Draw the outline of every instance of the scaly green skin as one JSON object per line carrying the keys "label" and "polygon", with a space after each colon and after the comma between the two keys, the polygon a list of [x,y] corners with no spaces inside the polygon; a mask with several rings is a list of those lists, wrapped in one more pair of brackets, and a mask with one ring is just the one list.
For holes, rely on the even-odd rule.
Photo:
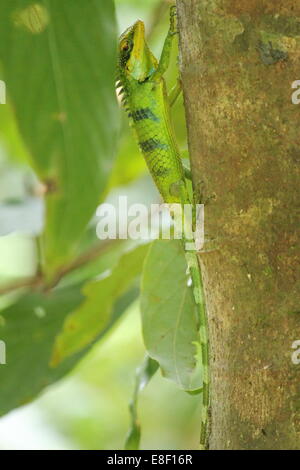
{"label": "scaly green skin", "polygon": [[[184,170],[175,138],[170,113],[170,106],[165,83],[163,76],[169,64],[172,43],[175,33],[175,10],[171,7],[171,23],[159,64],[146,44],[144,25],[142,21],[138,21],[124,32],[120,39],[119,52],[118,81],[117,86],[122,88],[123,102],[127,111],[141,150],[154,181],[165,203],[191,204],[187,189]],[[202,409],[200,448],[205,450],[208,446],[209,383],[209,353],[207,319],[202,283],[201,273],[196,252],[189,251],[185,253],[193,284],[193,290],[195,301],[198,307],[203,374]],[[175,90],[174,96],[178,95]]]}

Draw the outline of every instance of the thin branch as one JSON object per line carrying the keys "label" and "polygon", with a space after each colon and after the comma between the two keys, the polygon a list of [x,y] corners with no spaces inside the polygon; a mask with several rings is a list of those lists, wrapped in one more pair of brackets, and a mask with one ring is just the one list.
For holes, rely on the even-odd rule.
{"label": "thin branch", "polygon": [[62,267],[56,274],[49,284],[45,285],[43,277],[41,273],[29,278],[21,279],[0,287],[0,295],[4,295],[23,288],[36,289],[45,288],[48,290],[55,287],[63,277],[96,259],[101,255],[108,251],[112,246],[121,243],[121,240],[117,239],[115,240],[107,240],[99,243],[86,252],[81,254],[72,262]]}
{"label": "thin branch", "polygon": [[35,276],[31,277],[14,281],[8,284],[1,287],[0,288],[0,295],[3,295],[8,294],[16,290],[23,288],[35,288],[42,284],[41,278],[39,274]]}
{"label": "thin branch", "polygon": [[79,255],[74,261],[67,265],[62,267],[56,274],[48,287],[52,288],[56,286],[63,277],[96,259],[101,255],[105,253],[114,245],[120,244],[122,240],[116,239],[109,239],[97,244],[87,251]]}

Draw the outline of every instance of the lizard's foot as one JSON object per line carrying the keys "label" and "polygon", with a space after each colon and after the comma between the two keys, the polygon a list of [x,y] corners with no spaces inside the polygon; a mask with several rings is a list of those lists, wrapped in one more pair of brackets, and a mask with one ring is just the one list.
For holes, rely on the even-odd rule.
{"label": "lizard's foot", "polygon": [[170,35],[174,35],[178,34],[178,31],[176,23],[177,13],[177,9],[176,5],[172,5],[170,8],[170,28],[169,33]]}
{"label": "lizard's foot", "polygon": [[177,14],[177,9],[176,5],[172,5],[170,8],[170,15],[172,16],[176,16]]}

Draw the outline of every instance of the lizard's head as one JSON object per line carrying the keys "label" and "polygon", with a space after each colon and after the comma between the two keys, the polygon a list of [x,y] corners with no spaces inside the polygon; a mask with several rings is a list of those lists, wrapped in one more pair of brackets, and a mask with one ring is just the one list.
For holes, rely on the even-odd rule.
{"label": "lizard's head", "polygon": [[119,42],[119,65],[120,73],[128,79],[133,79],[143,83],[155,70],[157,66],[157,61],[147,45],[145,38],[145,27],[142,21],[138,20],[135,24],[127,29],[121,36]]}

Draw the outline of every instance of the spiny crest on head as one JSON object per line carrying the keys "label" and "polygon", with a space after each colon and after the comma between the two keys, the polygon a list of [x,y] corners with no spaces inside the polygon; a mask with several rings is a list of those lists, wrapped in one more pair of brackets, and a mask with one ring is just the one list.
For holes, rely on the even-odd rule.
{"label": "spiny crest on head", "polygon": [[118,96],[125,94],[122,99],[123,105],[126,105],[125,99],[126,95],[126,83],[124,80],[124,71],[126,67],[127,61],[129,60],[131,51],[133,46],[134,25],[125,30],[121,35],[119,39],[119,49],[117,70],[116,81],[116,91],[120,88],[122,89],[118,91]]}

